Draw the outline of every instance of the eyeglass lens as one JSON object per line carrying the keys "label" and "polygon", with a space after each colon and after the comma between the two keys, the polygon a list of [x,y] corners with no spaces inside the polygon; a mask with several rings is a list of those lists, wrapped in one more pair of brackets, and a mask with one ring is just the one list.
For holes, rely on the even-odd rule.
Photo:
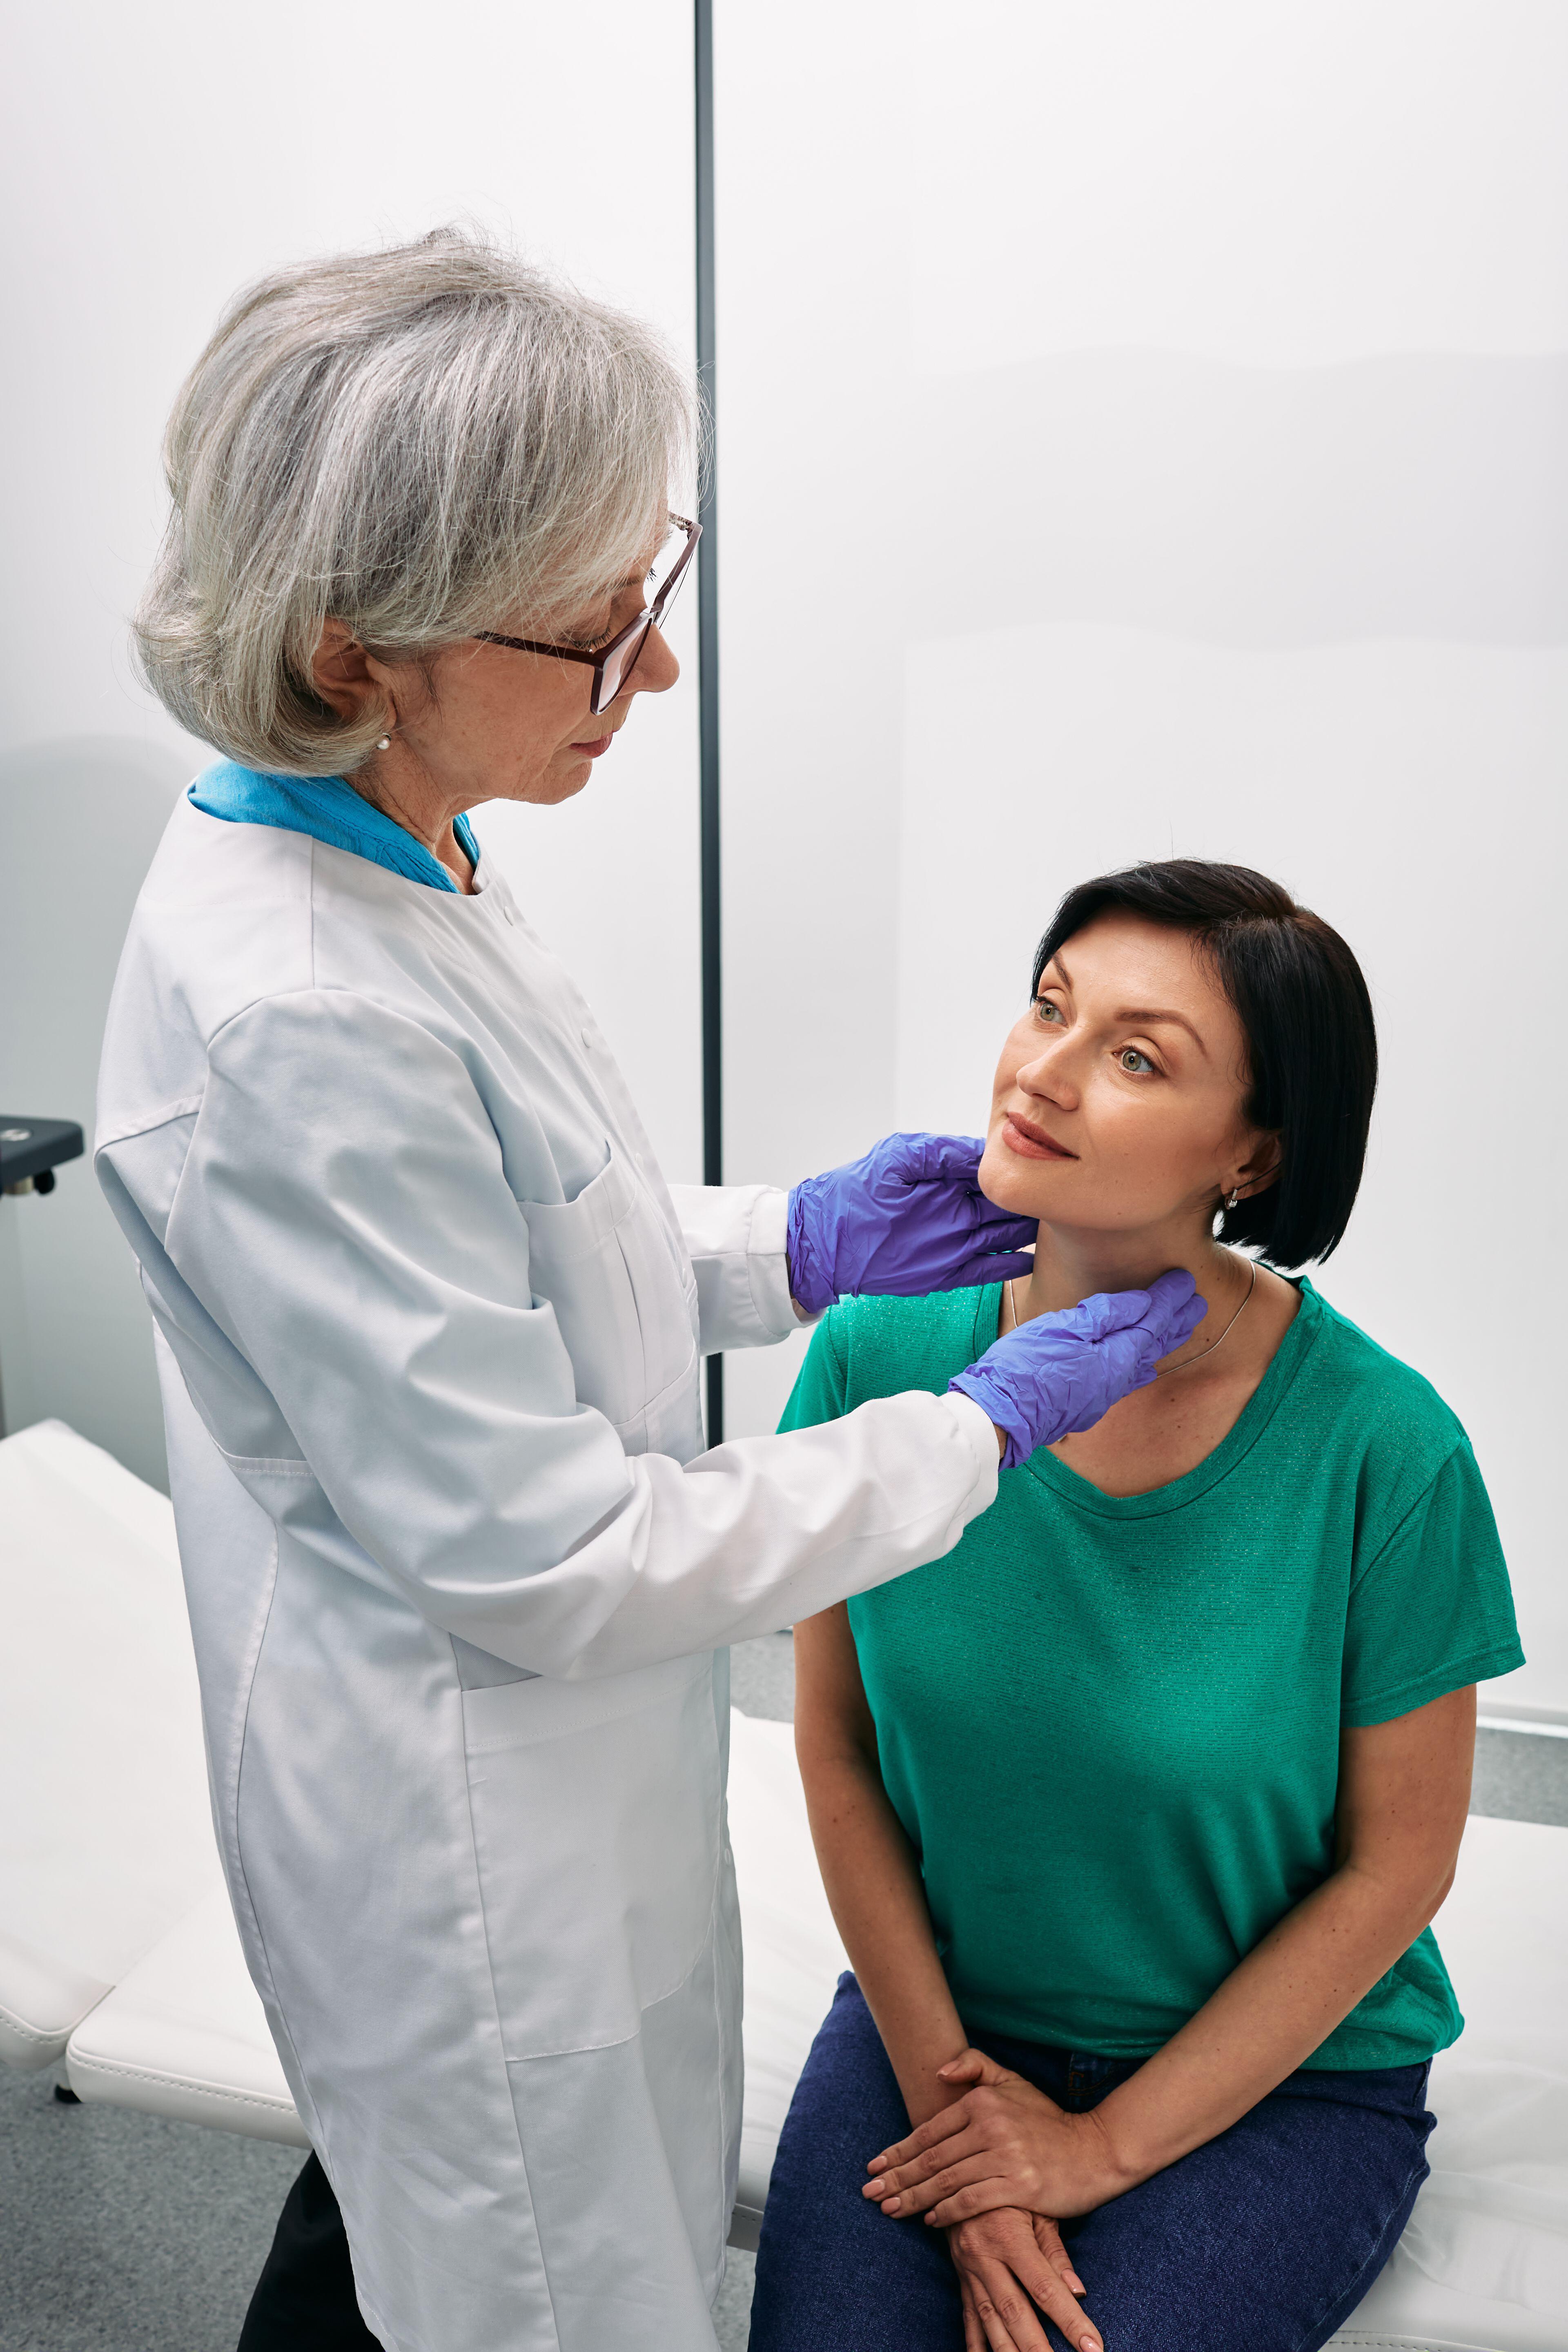
{"label": "eyeglass lens", "polygon": [[656,611],[662,621],[690,565],[683,562],[689,552],[689,534],[681,528],[672,527],[647,574],[644,584],[649,616],[608,658],[600,676],[592,706],[595,716],[604,711],[626,685],[645,648]]}
{"label": "eyeglass lens", "polygon": [[595,715],[605,710],[616,698],[629,677],[646,646],[652,625],[651,614],[608,658],[599,675],[597,688],[593,700],[593,710]]}

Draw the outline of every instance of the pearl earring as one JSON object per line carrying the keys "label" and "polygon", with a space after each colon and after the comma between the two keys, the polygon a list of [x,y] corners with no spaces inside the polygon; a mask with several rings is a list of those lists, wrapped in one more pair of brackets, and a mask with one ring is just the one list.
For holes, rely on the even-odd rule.
{"label": "pearl earring", "polygon": [[384,752],[390,748],[391,735],[384,735],[376,741],[375,749],[380,752]]}

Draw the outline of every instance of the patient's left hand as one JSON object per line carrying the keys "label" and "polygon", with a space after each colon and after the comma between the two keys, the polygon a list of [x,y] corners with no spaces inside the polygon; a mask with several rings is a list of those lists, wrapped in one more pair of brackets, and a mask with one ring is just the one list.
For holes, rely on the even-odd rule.
{"label": "patient's left hand", "polygon": [[991,2211],[948,2231],[948,2242],[960,2281],[965,2352],[1049,2352],[1048,2341],[1036,2312],[1043,2312],[1079,2352],[1105,2352],[1101,2337],[1077,2301],[1085,2291],[1054,2223],[1015,2209]]}
{"label": "patient's left hand", "polygon": [[993,2210],[1012,2206],[1058,2219],[1084,2215],[1133,2184],[1117,2160],[1107,2132],[1093,2113],[1069,2114],[1020,2076],[971,2048],[940,2071],[953,2086],[971,2085],[950,2105],[870,2161],[864,2194],[899,2219],[923,2213],[931,2225],[948,2226]]}

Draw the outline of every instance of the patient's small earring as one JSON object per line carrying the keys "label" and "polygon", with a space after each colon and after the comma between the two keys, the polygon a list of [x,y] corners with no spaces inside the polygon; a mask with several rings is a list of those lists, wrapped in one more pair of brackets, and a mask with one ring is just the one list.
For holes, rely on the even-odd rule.
{"label": "patient's small earring", "polygon": [[390,748],[391,740],[390,735],[384,735],[376,741],[375,749],[380,752],[384,752]]}
{"label": "patient's small earring", "polygon": [[1237,1206],[1241,1198],[1239,1188],[1234,1190],[1226,1203],[1226,1211],[1234,1211]]}

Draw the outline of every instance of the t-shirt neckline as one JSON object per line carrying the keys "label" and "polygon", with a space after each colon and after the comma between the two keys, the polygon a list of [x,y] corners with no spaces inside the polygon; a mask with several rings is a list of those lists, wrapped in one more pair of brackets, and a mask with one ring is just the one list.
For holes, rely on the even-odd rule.
{"label": "t-shirt neckline", "polygon": [[[1256,1391],[1222,1442],[1184,1476],[1136,1496],[1110,1496],[1042,1446],[1020,1466],[1066,1502],[1099,1517],[1133,1520],[1177,1510],[1198,1499],[1229,1475],[1262,1437],[1322,1332],[1330,1309],[1305,1276],[1296,1281],[1301,1302]],[[976,1355],[994,1343],[999,1321],[1002,1285],[988,1285],[981,1295],[975,1331]]]}

